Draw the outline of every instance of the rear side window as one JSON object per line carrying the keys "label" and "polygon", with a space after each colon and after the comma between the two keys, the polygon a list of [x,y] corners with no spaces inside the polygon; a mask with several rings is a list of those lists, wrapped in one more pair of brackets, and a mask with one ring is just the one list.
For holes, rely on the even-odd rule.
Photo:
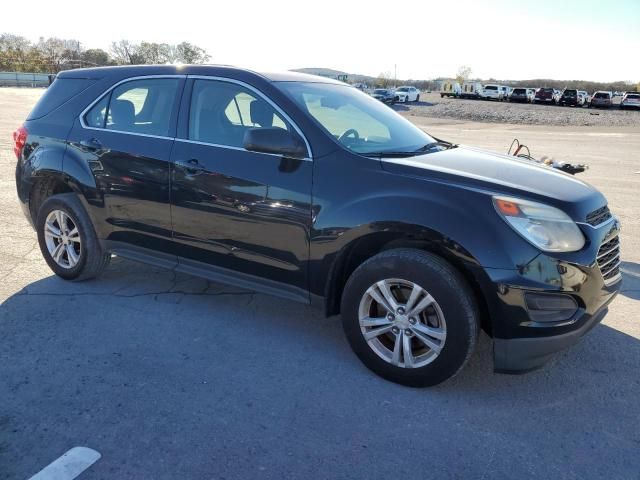
{"label": "rear side window", "polygon": [[104,128],[117,131],[169,137],[172,114],[176,101],[179,79],[171,78],[157,78],[130,81],[119,85],[97,102],[83,118],[87,126],[95,128]]}
{"label": "rear side window", "polygon": [[75,96],[90,86],[95,80],[91,79],[57,78],[47,89],[28,116],[27,120],[32,120],[43,117],[62,105]]}
{"label": "rear side window", "polygon": [[189,139],[213,144],[241,148],[243,147],[245,131],[252,128],[266,128],[277,127],[292,131],[288,124],[271,104],[255,93],[235,83],[211,80],[196,80],[194,84],[191,99],[188,135]]}

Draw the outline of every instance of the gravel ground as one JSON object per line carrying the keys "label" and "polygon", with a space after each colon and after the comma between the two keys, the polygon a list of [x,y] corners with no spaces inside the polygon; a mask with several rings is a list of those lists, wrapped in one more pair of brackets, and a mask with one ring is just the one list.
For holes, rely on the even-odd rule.
{"label": "gravel ground", "polygon": [[80,476],[80,480],[269,479],[388,479],[392,478],[485,479],[640,479],[640,321],[640,204],[637,200],[640,128],[553,127],[505,125],[412,117],[420,126],[438,137],[503,152],[513,137],[568,161],[588,163],[592,168],[580,177],[601,188],[622,220],[624,284],[607,317],[579,345],[558,355],[547,368],[518,377],[492,373],[491,343],[484,334],[470,363],[456,378],[430,390],[410,389],[386,382],[363,367],[349,349],[336,316],[328,319],[309,307],[116,258],[100,279],[72,284],[54,277],[39,253],[35,234],[20,212],[15,191],[15,163],[10,138],[42,91],[0,89],[0,480],[25,480],[75,445],[99,450],[103,457]]}
{"label": "gravel ground", "polygon": [[445,118],[470,121],[532,125],[571,126],[640,126],[640,109],[636,111],[626,110],[622,111],[618,108],[619,98],[614,99],[615,105],[610,109],[591,109],[584,107],[560,107],[552,105],[544,105],[477,100],[456,99],[446,97],[441,99],[438,93],[421,94],[421,101],[417,103],[395,105],[393,108],[406,116],[411,117]]}

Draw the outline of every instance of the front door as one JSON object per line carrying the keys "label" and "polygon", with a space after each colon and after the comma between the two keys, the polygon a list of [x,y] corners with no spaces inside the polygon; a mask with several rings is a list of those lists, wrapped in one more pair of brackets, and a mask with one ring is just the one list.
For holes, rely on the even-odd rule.
{"label": "front door", "polygon": [[281,111],[254,89],[230,80],[193,79],[188,82],[184,97],[189,106],[181,109],[181,123],[189,122],[182,139],[177,137],[172,156],[172,222],[179,261],[184,268],[203,269],[246,280],[247,287],[259,283],[259,288],[300,300],[308,301],[307,269],[311,215],[312,164],[311,160],[293,160],[279,155],[251,152],[243,148],[244,133],[251,128],[278,127],[294,131],[293,126]]}

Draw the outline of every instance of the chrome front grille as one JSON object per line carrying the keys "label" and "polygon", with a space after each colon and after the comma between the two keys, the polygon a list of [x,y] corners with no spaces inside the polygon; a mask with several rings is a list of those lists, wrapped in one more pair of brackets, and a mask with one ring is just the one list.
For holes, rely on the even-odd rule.
{"label": "chrome front grille", "polygon": [[586,222],[592,226],[597,226],[609,220],[612,216],[609,210],[608,206],[605,206],[593,211],[586,216]]}
{"label": "chrome front grille", "polygon": [[601,245],[598,251],[597,258],[597,263],[606,285],[612,284],[619,279],[621,275],[620,270],[620,244],[618,235],[617,235]]}

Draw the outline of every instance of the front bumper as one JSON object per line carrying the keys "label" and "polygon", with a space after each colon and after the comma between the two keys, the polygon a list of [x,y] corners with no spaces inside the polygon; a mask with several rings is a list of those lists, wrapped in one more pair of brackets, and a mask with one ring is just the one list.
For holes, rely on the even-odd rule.
{"label": "front bumper", "polygon": [[498,373],[525,373],[540,368],[545,364],[557,353],[577,344],[582,338],[586,334],[602,320],[608,311],[607,305],[615,298],[614,294],[605,306],[594,315],[585,315],[586,318],[579,322],[579,327],[562,334],[546,337],[502,339],[494,338],[494,371]]}
{"label": "front bumper", "polygon": [[[484,294],[488,315],[491,320],[487,326],[494,341],[494,370],[501,373],[521,373],[540,368],[556,353],[578,343],[583,336],[604,318],[610,304],[618,293],[622,285],[619,269],[611,270],[619,261],[619,245],[611,249],[619,234],[619,223],[614,219],[598,228],[591,228],[588,245],[583,251],[557,255],[540,253],[536,258],[514,270],[483,268],[482,273],[486,281],[482,282],[477,273],[476,278]],[[559,312],[554,305],[547,311],[541,298],[551,298],[553,302],[566,302]],[[539,303],[530,301],[535,297]],[[566,303],[572,305],[567,311]]]}

